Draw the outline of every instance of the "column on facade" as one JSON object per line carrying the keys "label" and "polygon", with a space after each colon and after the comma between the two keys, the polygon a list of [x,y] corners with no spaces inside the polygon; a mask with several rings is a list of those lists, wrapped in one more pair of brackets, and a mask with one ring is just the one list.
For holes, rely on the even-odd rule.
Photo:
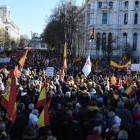
{"label": "column on facade", "polygon": [[128,11],[128,23],[129,25],[133,25],[134,24],[135,10],[135,1],[134,0],[130,0],[129,2]]}

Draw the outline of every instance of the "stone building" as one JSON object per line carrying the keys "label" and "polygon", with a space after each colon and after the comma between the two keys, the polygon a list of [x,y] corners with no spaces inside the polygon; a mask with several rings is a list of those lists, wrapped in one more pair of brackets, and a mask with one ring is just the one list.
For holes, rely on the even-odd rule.
{"label": "stone building", "polygon": [[[107,52],[104,52],[104,41],[108,42],[110,37],[118,38],[117,39],[113,44],[116,48],[111,55],[113,57],[119,57],[119,58],[123,55],[124,51],[130,47],[135,51],[137,50],[137,56],[134,58],[138,58],[140,55],[140,34],[139,36],[140,28],[140,0],[86,0],[84,1],[83,1],[82,5],[77,12],[75,19],[76,19],[77,23],[77,29],[75,33],[75,39],[74,44],[76,47],[76,54],[81,55],[79,56],[84,56],[88,53],[90,53],[90,55],[94,57],[98,57],[102,58],[107,56]],[[90,38],[93,29],[94,27],[94,39],[91,43],[89,42]],[[96,49],[97,47],[98,45],[98,49]]]}

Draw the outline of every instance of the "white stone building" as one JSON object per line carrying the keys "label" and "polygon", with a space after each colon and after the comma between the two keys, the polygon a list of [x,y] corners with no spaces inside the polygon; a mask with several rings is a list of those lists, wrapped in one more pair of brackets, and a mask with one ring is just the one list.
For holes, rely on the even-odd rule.
{"label": "white stone building", "polygon": [[89,42],[91,33],[94,27],[94,38],[101,37],[105,39],[106,40],[108,40],[108,36],[115,36],[119,37],[119,41],[116,41],[115,46],[121,46],[120,49],[114,51],[113,54],[114,57],[121,57],[128,43],[133,47],[134,51],[137,50],[137,54],[136,59],[140,54],[140,23],[140,0],[85,0],[80,8],[77,12],[76,18],[77,22],[77,31],[75,34],[75,39],[76,53],[80,55],[81,56],[85,56],[88,52],[92,56],[100,57],[101,58],[106,56],[106,54],[103,54],[102,47],[104,46],[100,45],[99,51],[96,50],[97,42],[95,39],[90,43]]}
{"label": "white stone building", "polygon": [[14,25],[16,24],[12,21],[11,17],[11,13],[10,8],[9,6],[0,6],[0,15],[1,23],[5,29],[6,29],[10,37],[10,38],[15,39],[15,40],[20,39],[20,29],[18,25]]}
{"label": "white stone building", "polygon": [[32,38],[29,43],[30,44],[26,44],[28,45],[24,48],[27,49],[29,46],[29,49],[47,49],[47,45],[41,41],[41,38],[39,37],[39,33],[34,32],[32,33],[31,34],[31,38]]}

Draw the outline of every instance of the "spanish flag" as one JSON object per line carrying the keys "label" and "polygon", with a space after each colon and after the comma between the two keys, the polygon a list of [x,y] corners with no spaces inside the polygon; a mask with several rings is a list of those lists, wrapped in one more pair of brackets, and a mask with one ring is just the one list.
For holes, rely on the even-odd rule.
{"label": "spanish flag", "polygon": [[140,72],[138,72],[138,87],[140,87]]}
{"label": "spanish flag", "polygon": [[136,49],[134,56],[136,56],[136,54],[137,50]]}
{"label": "spanish flag", "polygon": [[99,55],[96,63],[96,69],[98,69],[99,59]]}
{"label": "spanish flag", "polygon": [[109,82],[109,77],[107,77],[106,81],[107,79],[107,83],[108,91],[110,87]]}
{"label": "spanish flag", "polygon": [[14,74],[17,79],[20,75],[20,73],[17,66],[16,66],[14,70]]}
{"label": "spanish flag", "polygon": [[49,119],[49,106],[51,101],[51,97],[50,99],[44,108],[40,116],[39,117],[39,118],[36,124],[35,129],[46,126],[50,124]]}
{"label": "spanish flag", "polygon": [[111,85],[116,85],[116,83],[115,78],[113,73],[111,80],[111,84],[110,82]]}
{"label": "spanish flag", "polygon": [[66,61],[66,35],[65,38],[65,43],[64,48],[63,61],[63,70],[62,68],[63,72],[65,70],[67,66]]}
{"label": "spanish flag", "polygon": [[46,84],[49,83],[50,83],[50,81],[48,77],[46,80]]}
{"label": "spanish flag", "polygon": [[36,105],[36,109],[41,106],[45,105],[46,103],[46,84],[44,84],[44,86],[39,97],[38,101]]}
{"label": "spanish flag", "polygon": [[2,106],[7,110],[8,114],[7,117],[8,115],[8,120],[9,118],[12,122],[12,125],[15,121],[17,109],[16,111],[16,99],[17,95],[16,90],[16,80],[14,74],[14,73],[12,70],[11,73],[8,79],[4,93],[2,97],[1,102]]}
{"label": "spanish flag", "polygon": [[72,65],[74,65],[75,62],[80,62],[81,64],[81,58],[80,57],[76,59],[75,58]]}
{"label": "spanish flag", "polygon": [[31,65],[31,61],[32,61],[34,57],[33,55],[30,59],[29,57],[29,67]]}
{"label": "spanish flag", "polygon": [[110,67],[121,69],[127,69],[127,64],[131,64],[131,59],[125,64],[124,65],[120,65],[117,63],[112,59],[111,58]]}
{"label": "spanish flag", "polygon": [[55,47],[51,48],[52,51],[56,50],[55,49]]}
{"label": "spanish flag", "polygon": [[113,90],[112,92],[114,97],[116,101],[117,101],[119,97],[118,96]]}
{"label": "spanish flag", "polygon": [[118,88],[122,87],[121,76],[119,79]]}
{"label": "spanish flag", "polygon": [[132,83],[130,83],[132,84],[128,86],[125,90],[125,92],[129,97],[134,93],[134,89]]}
{"label": "spanish flag", "polygon": [[43,78],[45,78],[45,72],[43,68]]}
{"label": "spanish flag", "polygon": [[26,56],[28,52],[29,47],[24,54],[22,56],[19,61],[19,63],[21,67],[24,66]]}

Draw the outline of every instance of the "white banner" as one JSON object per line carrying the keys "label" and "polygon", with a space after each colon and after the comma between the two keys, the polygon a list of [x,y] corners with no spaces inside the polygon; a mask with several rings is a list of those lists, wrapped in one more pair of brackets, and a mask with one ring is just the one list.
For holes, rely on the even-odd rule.
{"label": "white banner", "polygon": [[5,63],[10,62],[11,58],[0,58],[0,63]]}
{"label": "white banner", "polygon": [[127,70],[130,71],[140,71],[140,64],[127,64]]}
{"label": "white banner", "polygon": [[46,67],[46,76],[53,76],[54,72],[54,67]]}

